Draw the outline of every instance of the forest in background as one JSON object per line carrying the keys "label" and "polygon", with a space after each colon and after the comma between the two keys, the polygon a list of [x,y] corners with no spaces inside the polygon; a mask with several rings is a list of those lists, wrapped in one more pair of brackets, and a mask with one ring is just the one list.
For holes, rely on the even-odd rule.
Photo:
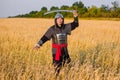
{"label": "forest in background", "polygon": [[[86,7],[82,1],[77,1],[79,2],[75,2],[71,5],[73,6],[64,5],[60,7],[60,8],[56,6],[52,6],[50,9],[50,10],[47,9],[47,7],[43,7],[39,10],[41,11],[32,11],[28,13],[24,14],[22,14],[14,16],[9,16],[9,18],[17,17],[22,18],[20,17],[25,18],[53,18],[56,13],[53,13],[46,15],[43,14],[48,11],[58,10],[77,10],[79,15],[79,17],[84,18],[120,18],[120,9],[118,1],[111,2],[112,6],[113,7],[110,7],[107,5],[102,4],[101,7],[97,7],[93,5],[94,6],[88,7]],[[70,18],[73,17],[71,12],[71,15],[70,13],[62,12],[63,16],[68,17],[66,18]]]}

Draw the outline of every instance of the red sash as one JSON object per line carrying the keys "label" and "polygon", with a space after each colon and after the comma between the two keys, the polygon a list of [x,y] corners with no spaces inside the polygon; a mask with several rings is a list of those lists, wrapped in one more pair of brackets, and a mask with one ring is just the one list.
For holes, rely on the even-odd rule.
{"label": "red sash", "polygon": [[66,47],[67,47],[67,44],[52,44],[52,48],[56,48],[57,49],[56,53],[55,60],[59,61],[60,60],[61,52],[61,48]]}

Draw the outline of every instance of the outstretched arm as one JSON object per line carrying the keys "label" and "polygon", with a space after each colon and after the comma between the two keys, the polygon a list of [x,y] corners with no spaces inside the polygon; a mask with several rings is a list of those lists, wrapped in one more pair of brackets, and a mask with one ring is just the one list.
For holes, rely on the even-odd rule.
{"label": "outstretched arm", "polygon": [[41,46],[48,40],[50,40],[44,35],[39,41],[37,44],[39,44]]}
{"label": "outstretched arm", "polygon": [[50,40],[50,39],[52,35],[52,29],[50,27],[48,30],[38,42],[35,46],[34,49],[39,49],[41,45],[42,46],[46,41]]}
{"label": "outstretched arm", "polygon": [[50,40],[44,35],[38,42],[35,46],[34,49],[39,49],[41,45],[42,46],[46,41]]}

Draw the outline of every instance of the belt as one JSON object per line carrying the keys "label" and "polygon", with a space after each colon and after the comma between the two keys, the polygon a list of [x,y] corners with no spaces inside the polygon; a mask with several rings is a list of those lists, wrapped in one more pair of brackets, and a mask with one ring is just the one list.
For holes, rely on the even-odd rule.
{"label": "belt", "polygon": [[56,48],[57,49],[56,53],[55,60],[59,61],[60,59],[61,54],[61,50],[63,47],[67,47],[67,44],[52,44],[52,48]]}

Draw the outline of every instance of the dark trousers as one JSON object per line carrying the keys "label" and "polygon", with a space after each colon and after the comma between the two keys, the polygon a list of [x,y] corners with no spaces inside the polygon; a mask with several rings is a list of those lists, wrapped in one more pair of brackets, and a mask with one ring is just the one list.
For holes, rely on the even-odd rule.
{"label": "dark trousers", "polygon": [[57,61],[53,59],[53,64],[55,71],[55,76],[57,77],[59,75],[61,68],[65,65],[63,64],[68,64],[72,61],[71,60],[70,58],[65,58],[67,59],[60,58],[60,61]]}
{"label": "dark trousers", "polygon": [[64,67],[64,63],[65,65],[67,63],[68,65],[71,61],[70,57],[69,56],[67,48],[63,48],[61,49],[61,53],[60,60],[59,61],[55,60],[56,54],[56,49],[54,48],[52,48],[53,58],[53,64],[55,71],[56,78],[58,76],[63,65]]}

